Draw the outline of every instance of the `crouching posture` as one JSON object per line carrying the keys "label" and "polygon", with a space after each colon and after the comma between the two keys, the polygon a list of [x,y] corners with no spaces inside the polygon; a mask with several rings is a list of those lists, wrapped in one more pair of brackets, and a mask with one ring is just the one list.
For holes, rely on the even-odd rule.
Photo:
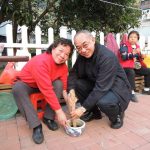
{"label": "crouching posture", "polygon": [[38,144],[42,143],[44,139],[43,133],[42,130],[42,125],[39,119],[38,118],[37,113],[34,109],[32,104],[31,103],[29,95],[40,91],[44,96],[47,103],[44,116],[43,121],[48,127],[51,130],[57,130],[58,126],[54,119],[55,119],[55,115],[60,124],[65,126],[67,120],[65,114],[61,108],[60,103],[59,105],[59,100],[62,95],[62,93],[65,98],[67,94],[66,90],[67,88],[67,83],[68,69],[65,63],[68,59],[72,52],[74,47],[71,41],[63,38],[61,38],[53,43],[47,50],[45,53],[36,56],[31,59],[24,67],[21,71],[19,76],[18,77],[18,81],[14,84],[13,89],[13,94],[16,101],[18,107],[21,113],[25,118],[27,121],[29,125],[29,127],[33,129],[33,133],[32,137],[34,142]]}
{"label": "crouching posture", "polygon": [[82,106],[76,109],[76,110],[71,112],[72,118],[74,119],[80,117],[85,121],[89,121],[93,119],[101,119],[101,111],[107,115],[111,123],[111,127],[115,129],[120,128],[123,124],[124,111],[127,109],[129,102],[131,98],[131,88],[125,73],[118,61],[115,55],[104,46],[99,44],[95,42],[95,38],[91,34],[90,32],[84,30],[79,32],[74,36],[74,41],[78,54],[79,54],[75,64],[69,74],[68,83],[68,93],[72,89],[74,89],[81,105]]}

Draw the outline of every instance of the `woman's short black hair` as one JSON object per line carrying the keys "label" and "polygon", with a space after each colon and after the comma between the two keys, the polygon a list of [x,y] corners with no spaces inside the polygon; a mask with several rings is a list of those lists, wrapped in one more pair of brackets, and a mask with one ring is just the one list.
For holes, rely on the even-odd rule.
{"label": "woman's short black hair", "polygon": [[138,38],[139,41],[140,37],[140,36],[138,32],[133,30],[134,31],[131,31],[128,35],[128,40],[131,34],[136,34]]}
{"label": "woman's short black hair", "polygon": [[54,41],[48,48],[46,51],[46,53],[51,53],[53,48],[56,48],[60,43],[60,45],[69,46],[71,50],[71,53],[69,55],[69,59],[71,57],[74,49],[74,45],[73,45],[71,40],[63,38],[59,38],[59,39]]}

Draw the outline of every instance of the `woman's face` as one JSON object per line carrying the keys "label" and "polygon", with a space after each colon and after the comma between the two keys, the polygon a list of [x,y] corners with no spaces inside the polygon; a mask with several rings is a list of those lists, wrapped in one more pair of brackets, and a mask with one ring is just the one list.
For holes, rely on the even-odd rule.
{"label": "woman's face", "polygon": [[138,41],[138,37],[136,33],[132,33],[129,37],[129,39],[128,39],[131,45],[135,45]]}
{"label": "woman's face", "polygon": [[67,46],[59,44],[57,47],[52,49],[52,56],[56,64],[62,64],[66,62],[66,60],[70,59],[69,58],[70,52],[71,54],[71,50],[70,46],[66,45]]}

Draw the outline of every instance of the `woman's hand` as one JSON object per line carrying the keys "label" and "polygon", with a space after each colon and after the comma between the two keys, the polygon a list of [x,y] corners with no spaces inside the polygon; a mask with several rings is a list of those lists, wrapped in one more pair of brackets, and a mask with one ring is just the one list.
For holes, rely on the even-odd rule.
{"label": "woman's hand", "polygon": [[140,54],[141,52],[140,48],[136,48],[138,49],[134,49],[132,53],[135,55],[136,54]]}
{"label": "woman's hand", "polygon": [[56,113],[57,119],[60,125],[65,126],[66,126],[67,119],[65,114],[62,109],[57,110],[55,111]]}
{"label": "woman's hand", "polygon": [[142,58],[146,58],[146,54],[141,54]]}
{"label": "woman's hand", "polygon": [[136,51],[136,53],[141,53],[141,49],[139,48],[137,48]]}
{"label": "woman's hand", "polygon": [[74,119],[80,118],[84,113],[86,110],[84,107],[80,107],[71,112],[71,118]]}

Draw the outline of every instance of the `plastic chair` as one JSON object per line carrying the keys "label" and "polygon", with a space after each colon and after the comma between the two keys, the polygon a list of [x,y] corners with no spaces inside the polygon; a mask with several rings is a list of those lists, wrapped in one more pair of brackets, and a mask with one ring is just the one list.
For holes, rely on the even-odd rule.
{"label": "plastic chair", "polygon": [[34,108],[37,112],[39,120],[40,119],[42,119],[44,115],[45,108],[47,103],[45,100],[44,95],[41,93],[34,93],[30,95],[30,99],[32,103]]}

